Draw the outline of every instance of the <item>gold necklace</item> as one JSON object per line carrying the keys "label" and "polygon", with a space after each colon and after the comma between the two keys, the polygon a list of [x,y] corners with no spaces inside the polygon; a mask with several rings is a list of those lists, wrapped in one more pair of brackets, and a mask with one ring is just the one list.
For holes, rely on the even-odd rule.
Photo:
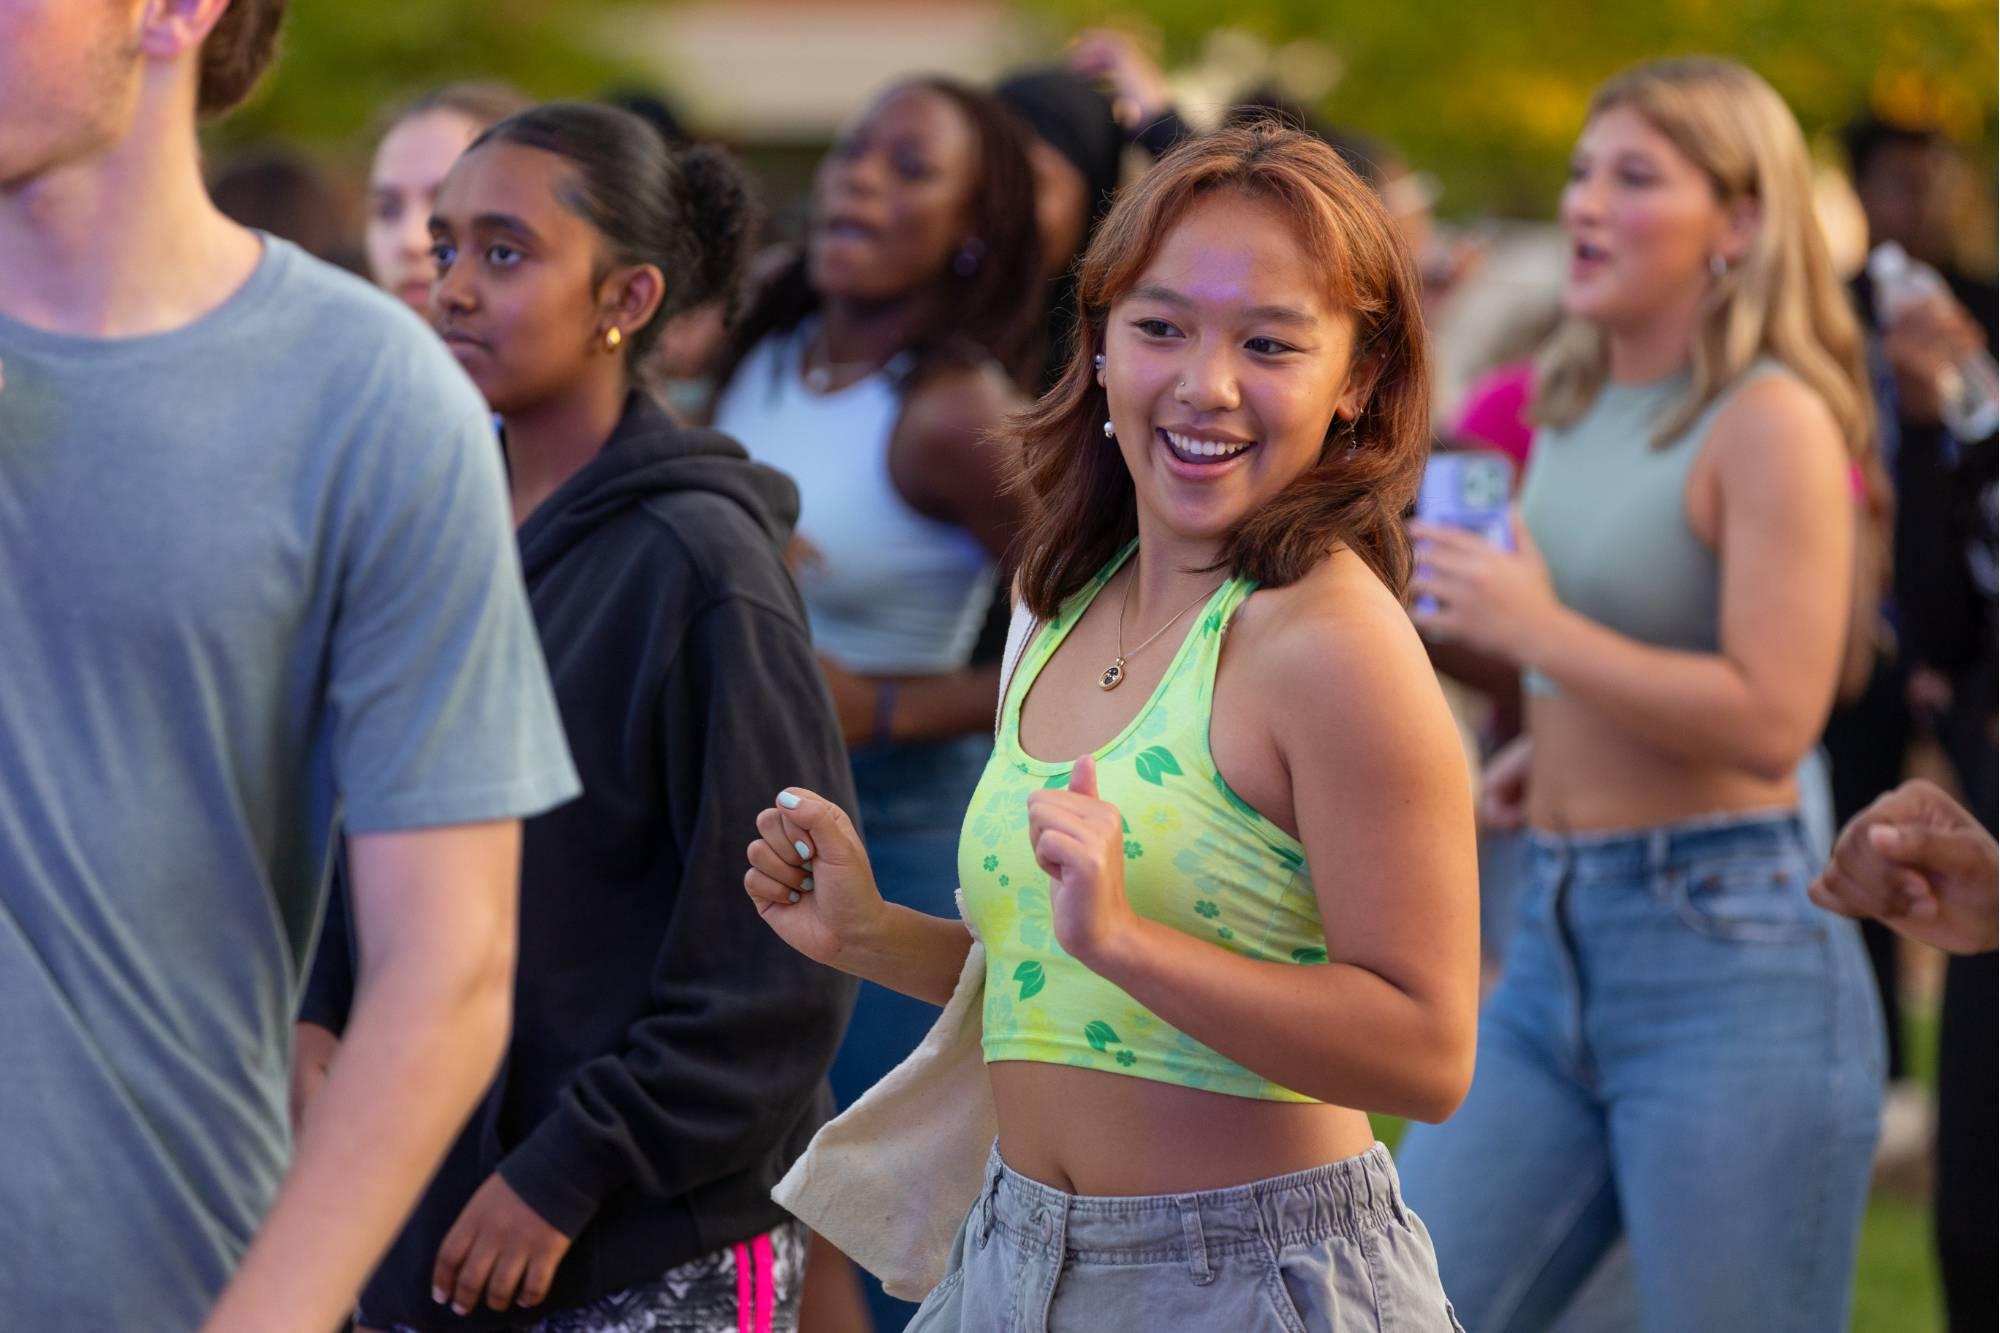
{"label": "gold necklace", "polygon": [[1123,648],[1122,639],[1123,621],[1138,574],[1135,566],[1122,599],[1116,629],[1117,657],[1101,674],[1098,683],[1102,690],[1111,691],[1121,684],[1125,677],[1125,666],[1130,656],[1135,656],[1156,640],[1191,610],[1210,599],[1222,585],[1217,585],[1186,606],[1128,654]]}

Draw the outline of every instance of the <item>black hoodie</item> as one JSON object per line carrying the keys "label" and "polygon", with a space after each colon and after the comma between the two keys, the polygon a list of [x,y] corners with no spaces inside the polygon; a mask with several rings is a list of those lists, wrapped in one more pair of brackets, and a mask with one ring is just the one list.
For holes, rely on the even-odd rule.
{"label": "black hoodie", "polygon": [[[525,823],[514,1031],[502,1069],[362,1298],[367,1320],[435,1329],[514,1327],[657,1278],[671,1267],[765,1231],[786,1219],[768,1192],[832,1110],[825,1078],[852,1004],[852,981],[793,952],[761,921],[741,886],[756,814],[787,784],[806,785],[853,809],[849,764],[782,551],[798,509],[795,487],[722,434],[681,428],[647,397],[634,393],[604,451],[536,510],[519,532],[524,574],[584,797]],[[533,1209],[574,1239],[547,1300],[534,1310],[454,1316],[429,1298],[437,1249],[473,1192],[495,1169]]]}

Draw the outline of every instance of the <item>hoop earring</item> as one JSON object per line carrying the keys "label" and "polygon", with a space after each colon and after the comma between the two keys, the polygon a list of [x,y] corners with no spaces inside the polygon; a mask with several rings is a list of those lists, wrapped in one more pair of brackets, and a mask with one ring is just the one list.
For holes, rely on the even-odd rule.
{"label": "hoop earring", "polygon": [[607,351],[616,351],[624,340],[622,331],[615,325],[607,329],[603,336],[603,345]]}

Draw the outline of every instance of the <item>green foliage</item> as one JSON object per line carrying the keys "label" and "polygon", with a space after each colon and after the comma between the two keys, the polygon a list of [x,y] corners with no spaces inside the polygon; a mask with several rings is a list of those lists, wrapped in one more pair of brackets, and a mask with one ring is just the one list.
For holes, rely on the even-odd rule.
{"label": "green foliage", "polygon": [[310,0],[289,5],[279,62],[253,100],[210,132],[214,142],[223,147],[276,138],[318,149],[358,146],[369,138],[382,109],[430,88],[462,79],[500,79],[538,97],[591,96],[617,82],[645,76],[601,55],[597,29],[609,4],[601,0]]}
{"label": "green foliage", "polygon": [[1548,216],[1561,181],[1564,163],[1593,89],[1613,72],[1646,59],[1669,54],[1712,53],[1740,58],[1763,74],[1791,103],[1809,134],[1837,126],[1867,106],[1938,123],[1965,142],[1991,146],[1995,108],[1996,9],[1990,0],[1666,0],[1644,5],[1605,5],[1599,0],[1404,0],[1400,3],[1327,5],[1323,0],[1248,0],[1220,9],[1210,0],[1159,0],[1122,4],[1090,0],[1031,0],[1059,31],[1135,14],[1159,27],[1171,66],[1196,57],[1209,30],[1223,21],[1276,45],[1298,38],[1317,38],[1337,53],[1345,73],[1321,109],[1336,123],[1380,135],[1450,184],[1443,211],[1491,210],[1518,216]]}

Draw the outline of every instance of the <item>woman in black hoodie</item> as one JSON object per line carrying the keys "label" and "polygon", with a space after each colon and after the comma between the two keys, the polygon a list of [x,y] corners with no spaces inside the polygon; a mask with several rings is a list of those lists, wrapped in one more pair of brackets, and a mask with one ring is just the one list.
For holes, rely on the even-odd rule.
{"label": "woman in black hoodie", "polygon": [[768,1191],[831,1110],[824,1078],[852,1002],[850,982],[791,953],[763,928],[738,891],[745,828],[797,769],[851,792],[845,751],[782,552],[798,508],[792,484],[721,435],[684,428],[632,383],[631,370],[675,314],[732,290],[750,232],[750,198],[737,168],[714,148],[674,155],[643,120],[609,107],[559,103],[517,114],[479,136],[444,181],[431,223],[439,274],[431,305],[442,336],[501,418],[524,574],[585,796],[525,826],[515,1026],[506,1064],[363,1296],[361,1323],[375,1329],[791,1328],[805,1243]]}

